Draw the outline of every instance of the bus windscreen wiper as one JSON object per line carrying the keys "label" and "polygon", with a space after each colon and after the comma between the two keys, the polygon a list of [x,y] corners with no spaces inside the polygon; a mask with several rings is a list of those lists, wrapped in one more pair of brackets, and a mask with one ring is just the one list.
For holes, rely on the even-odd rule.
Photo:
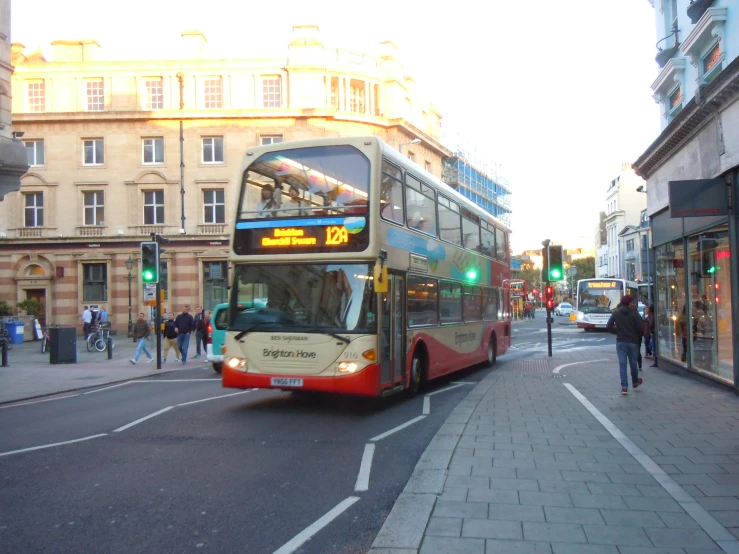
{"label": "bus windscreen wiper", "polygon": [[235,337],[235,340],[239,340],[252,331],[261,326],[266,325],[273,325],[278,322],[274,322],[269,321],[267,322],[260,322],[253,325],[247,329],[238,333]]}

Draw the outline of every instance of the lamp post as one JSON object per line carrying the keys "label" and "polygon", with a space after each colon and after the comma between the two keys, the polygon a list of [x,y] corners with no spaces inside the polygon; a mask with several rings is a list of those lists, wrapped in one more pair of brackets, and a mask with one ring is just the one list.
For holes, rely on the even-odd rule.
{"label": "lamp post", "polygon": [[[648,305],[652,304],[652,285],[651,266],[650,246],[649,233],[650,225],[646,229],[646,241],[645,248],[647,260],[647,295]],[[637,192],[641,193],[648,194],[643,185],[641,185],[636,188]],[[641,232],[642,228],[640,223],[639,237],[641,242]],[[640,247],[641,250],[641,244]]]}
{"label": "lamp post", "polygon": [[408,143],[405,143],[399,144],[399,151],[402,155],[402,147],[408,145],[419,144],[422,142],[421,139],[417,138],[415,139],[414,139]]}
{"label": "lamp post", "polygon": [[134,261],[129,255],[128,259],[125,261],[125,265],[128,271],[127,280],[128,278],[128,337],[132,337],[132,328],[133,324],[132,319],[132,294],[131,285],[133,277],[131,271],[133,267]]}

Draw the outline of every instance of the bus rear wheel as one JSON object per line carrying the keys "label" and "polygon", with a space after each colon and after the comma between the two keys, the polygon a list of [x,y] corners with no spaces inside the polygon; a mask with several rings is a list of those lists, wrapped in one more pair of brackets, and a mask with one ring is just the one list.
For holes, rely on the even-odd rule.
{"label": "bus rear wheel", "polygon": [[222,363],[218,362],[212,364],[213,368],[216,373],[221,374],[222,370]]}
{"label": "bus rear wheel", "polygon": [[490,367],[494,365],[497,359],[497,344],[496,335],[492,334],[489,342],[488,351],[487,362],[487,366]]}

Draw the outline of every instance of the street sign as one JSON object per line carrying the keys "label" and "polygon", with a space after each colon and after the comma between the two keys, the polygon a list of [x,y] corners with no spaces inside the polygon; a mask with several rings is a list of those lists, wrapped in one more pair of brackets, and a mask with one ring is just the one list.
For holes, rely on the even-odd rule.
{"label": "street sign", "polygon": [[[145,305],[154,305],[156,300],[156,284],[145,283],[143,290],[143,298]],[[154,304],[150,304],[150,302],[154,302]]]}
{"label": "street sign", "polygon": [[569,269],[569,272],[571,276],[576,276],[577,274],[577,267],[573,266],[572,265]]}

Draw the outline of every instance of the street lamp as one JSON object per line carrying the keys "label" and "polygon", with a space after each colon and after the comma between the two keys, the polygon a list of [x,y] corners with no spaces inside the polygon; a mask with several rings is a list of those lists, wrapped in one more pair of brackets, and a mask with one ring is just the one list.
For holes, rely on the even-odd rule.
{"label": "street lamp", "polygon": [[417,138],[415,139],[414,139],[408,143],[405,143],[399,144],[399,151],[402,155],[402,147],[408,145],[419,144],[422,142],[421,139]]}
{"label": "street lamp", "polygon": [[132,337],[132,329],[133,325],[132,318],[132,296],[131,285],[133,277],[131,271],[134,264],[134,260],[129,255],[128,259],[125,261],[125,265],[128,271],[127,280],[128,278],[128,337]]}

